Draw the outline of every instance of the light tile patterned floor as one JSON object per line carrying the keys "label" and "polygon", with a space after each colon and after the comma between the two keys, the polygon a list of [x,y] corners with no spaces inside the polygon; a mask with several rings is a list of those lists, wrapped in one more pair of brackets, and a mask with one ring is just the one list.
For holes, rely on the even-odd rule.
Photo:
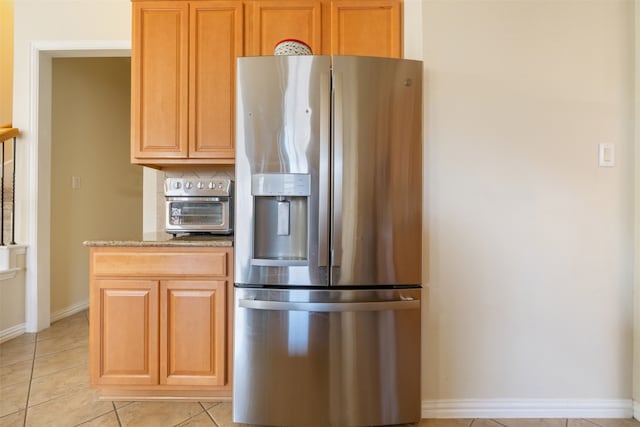
{"label": "light tile patterned floor", "polygon": [[[120,427],[125,426],[158,427],[171,426],[192,427],[211,426],[226,427],[238,425],[231,422],[231,407],[229,403],[193,402],[109,402],[97,401],[97,392],[88,387],[88,321],[87,312],[82,312],[55,323],[49,328],[37,334],[26,334],[0,345],[0,427],[19,426],[39,427],[70,426]],[[419,422],[419,427],[640,427],[636,420],[603,419],[426,419]]]}

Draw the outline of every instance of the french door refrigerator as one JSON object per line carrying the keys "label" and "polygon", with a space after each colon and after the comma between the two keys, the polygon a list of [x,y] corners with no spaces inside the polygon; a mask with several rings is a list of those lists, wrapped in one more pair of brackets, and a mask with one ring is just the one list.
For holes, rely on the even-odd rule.
{"label": "french door refrigerator", "polygon": [[420,418],[420,345],[422,158],[422,62],[387,58],[336,56],[273,56],[239,58],[237,63],[235,293],[233,420],[240,423],[285,426],[367,426],[417,422]]}

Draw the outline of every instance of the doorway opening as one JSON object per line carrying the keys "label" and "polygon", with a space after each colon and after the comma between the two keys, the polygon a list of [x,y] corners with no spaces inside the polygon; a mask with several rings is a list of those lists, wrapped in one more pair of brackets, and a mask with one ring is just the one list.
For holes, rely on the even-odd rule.
{"label": "doorway opening", "polygon": [[131,63],[128,57],[84,57],[80,58],[53,58],[52,69],[51,229],[50,309],[52,322],[89,308],[89,264],[88,249],[82,242],[89,240],[137,240],[142,234],[142,167],[130,164],[130,137]]}
{"label": "doorway opening", "polygon": [[[40,42],[32,44],[31,59],[29,106],[29,126],[23,137],[25,144],[19,144],[21,150],[18,154],[18,163],[23,163],[21,170],[26,171],[20,192],[22,199],[16,207],[16,215],[25,222],[17,226],[18,234],[28,245],[25,285],[26,290],[25,325],[25,332],[36,332],[49,326],[51,321],[51,263],[52,219],[52,120],[53,58],[85,58],[118,57],[130,58],[130,41],[63,41],[61,42]],[[72,307],[59,315],[71,314]]]}

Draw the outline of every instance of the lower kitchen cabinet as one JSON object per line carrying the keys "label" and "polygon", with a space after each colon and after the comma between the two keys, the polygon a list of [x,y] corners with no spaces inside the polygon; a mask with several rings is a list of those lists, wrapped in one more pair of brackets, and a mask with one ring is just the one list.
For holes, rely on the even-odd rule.
{"label": "lower kitchen cabinet", "polygon": [[158,297],[159,291],[157,282],[148,280],[104,279],[92,280],[92,285],[90,301],[91,331],[90,357],[91,363],[90,371],[92,385],[142,385],[159,384],[159,348]]}
{"label": "lower kitchen cabinet", "polygon": [[90,247],[90,378],[92,386],[103,390],[103,396],[124,397],[133,399],[167,397],[176,398],[231,397],[233,257],[233,248],[205,247]]}
{"label": "lower kitchen cabinet", "polygon": [[160,283],[160,347],[162,351],[160,355],[160,384],[167,384],[223,386],[226,381],[225,371],[226,314],[226,281],[166,281]]}

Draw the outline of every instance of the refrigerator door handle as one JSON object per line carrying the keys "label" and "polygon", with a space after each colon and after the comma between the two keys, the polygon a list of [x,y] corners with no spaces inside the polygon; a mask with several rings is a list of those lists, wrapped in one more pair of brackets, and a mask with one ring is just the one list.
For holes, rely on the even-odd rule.
{"label": "refrigerator door handle", "polygon": [[330,78],[330,72],[321,73],[320,124],[320,136],[318,189],[318,203],[319,207],[318,224],[318,267],[328,267],[328,257],[329,221],[328,217],[329,213],[329,178],[330,174],[329,165],[329,155],[330,135],[329,131],[330,117],[330,91],[331,87]]}
{"label": "refrigerator door handle", "polygon": [[395,310],[420,309],[420,300],[411,298],[406,299],[385,301],[363,302],[338,302],[334,303],[314,302],[298,302],[276,301],[245,299],[239,299],[239,307],[250,309],[259,310],[290,311],[325,312],[353,312],[374,311]]}
{"label": "refrigerator door handle", "polygon": [[333,213],[332,224],[332,242],[331,261],[332,267],[340,267],[342,255],[342,209],[343,161],[344,137],[344,129],[343,82],[343,77],[340,72],[334,71],[333,78],[333,99],[334,105],[333,128],[333,156],[332,169],[333,177],[332,200]]}

